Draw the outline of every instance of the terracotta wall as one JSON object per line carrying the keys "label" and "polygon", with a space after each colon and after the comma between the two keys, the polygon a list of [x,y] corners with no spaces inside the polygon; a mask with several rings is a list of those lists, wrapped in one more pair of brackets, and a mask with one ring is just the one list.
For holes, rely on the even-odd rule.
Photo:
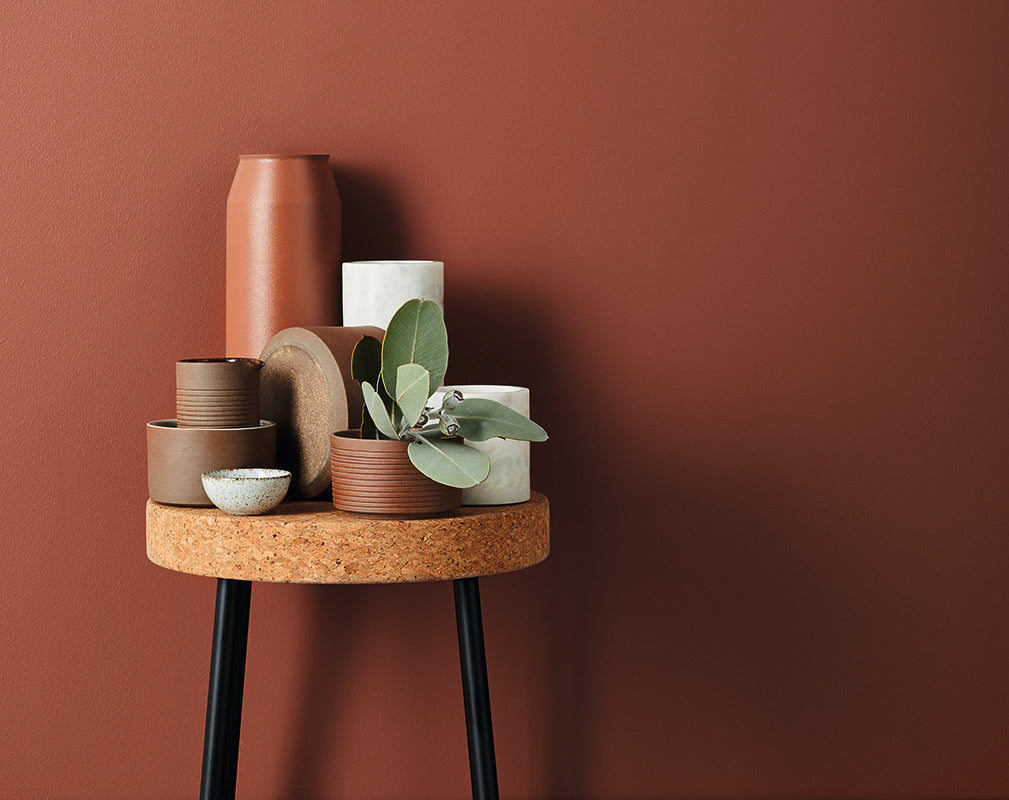
{"label": "terracotta wall", "polygon": [[[1009,6],[999,3],[424,2],[50,3],[2,1],[0,210],[4,445],[0,616],[0,796],[7,798],[192,798],[199,780],[214,583],[153,567],[144,557],[145,421],[172,415],[175,359],[221,353],[224,343],[224,205],[240,152],[330,152],[344,198],[345,258],[443,258],[455,381],[525,383],[552,441],[534,449],[534,483],[553,500],[553,555],[543,567],[485,581],[483,594],[502,792],[512,798],[992,798],[1009,796],[1008,322]],[[469,792],[450,586],[439,584],[407,587],[254,587],[239,791],[243,798],[462,798]]]}

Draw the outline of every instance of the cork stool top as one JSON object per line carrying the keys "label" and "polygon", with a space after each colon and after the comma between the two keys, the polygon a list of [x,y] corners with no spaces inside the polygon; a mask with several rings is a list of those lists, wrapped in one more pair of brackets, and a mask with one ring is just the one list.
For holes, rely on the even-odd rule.
{"label": "cork stool top", "polygon": [[326,502],[286,502],[267,515],[256,517],[232,517],[217,509],[168,506],[148,500],[146,515],[147,555],[152,562],[166,568],[191,574],[250,581],[301,583],[393,583],[432,581],[484,576],[518,570],[542,562],[549,554],[549,505],[546,496],[533,491],[530,502],[503,506],[465,507],[436,518],[415,520],[378,519],[339,511]]}

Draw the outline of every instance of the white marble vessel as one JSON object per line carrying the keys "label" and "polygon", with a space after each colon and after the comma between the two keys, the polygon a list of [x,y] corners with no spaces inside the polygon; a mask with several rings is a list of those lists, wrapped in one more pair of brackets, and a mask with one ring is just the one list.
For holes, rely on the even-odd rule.
{"label": "white marble vessel", "polygon": [[[508,504],[524,502],[530,500],[530,442],[494,438],[484,442],[472,442],[467,440],[467,445],[485,452],[490,459],[491,467],[488,478],[477,486],[463,490],[462,500],[464,505],[474,506]],[[530,415],[529,388],[513,386],[483,385],[449,385],[440,387],[428,404],[440,407],[445,393],[457,390],[466,398],[484,398],[494,400],[520,413],[528,419]]]}
{"label": "white marble vessel", "polygon": [[443,286],[444,263],[440,261],[380,260],[344,262],[342,270],[343,327],[369,325],[387,329],[389,321],[402,304],[411,299],[420,298],[435,302],[444,314]]}

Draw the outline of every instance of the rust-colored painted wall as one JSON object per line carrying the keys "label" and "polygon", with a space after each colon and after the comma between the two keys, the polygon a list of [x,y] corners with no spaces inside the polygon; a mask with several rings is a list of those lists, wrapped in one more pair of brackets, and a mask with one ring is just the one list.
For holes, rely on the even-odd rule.
{"label": "rust-colored painted wall", "polygon": [[[144,421],[172,415],[174,359],[223,352],[225,200],[239,152],[331,152],[344,202],[344,258],[434,257],[446,261],[453,381],[526,383],[552,442],[534,449],[534,483],[553,499],[554,551],[547,565],[483,585],[502,794],[514,798],[989,798],[1009,796],[1009,468],[1007,359],[1009,282],[1009,6],[1000,3],[322,2],[4,3],[0,80],[4,150],[0,165],[4,464],[0,606],[0,796],[7,798],[192,798],[199,778],[214,582],[156,569],[143,556]],[[241,797],[463,798],[469,791],[450,587],[255,587],[239,786]]]}

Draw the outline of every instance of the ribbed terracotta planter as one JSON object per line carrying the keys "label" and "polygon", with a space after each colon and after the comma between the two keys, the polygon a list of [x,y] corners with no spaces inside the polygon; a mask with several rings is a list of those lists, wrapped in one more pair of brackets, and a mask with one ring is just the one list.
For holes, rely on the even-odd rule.
{"label": "ribbed terracotta planter", "polygon": [[408,442],[387,440],[361,439],[359,430],[335,432],[331,438],[331,471],[334,506],[339,510],[381,515],[412,516],[429,516],[452,510],[462,505],[462,490],[437,483],[421,473],[411,463],[407,454]]}

